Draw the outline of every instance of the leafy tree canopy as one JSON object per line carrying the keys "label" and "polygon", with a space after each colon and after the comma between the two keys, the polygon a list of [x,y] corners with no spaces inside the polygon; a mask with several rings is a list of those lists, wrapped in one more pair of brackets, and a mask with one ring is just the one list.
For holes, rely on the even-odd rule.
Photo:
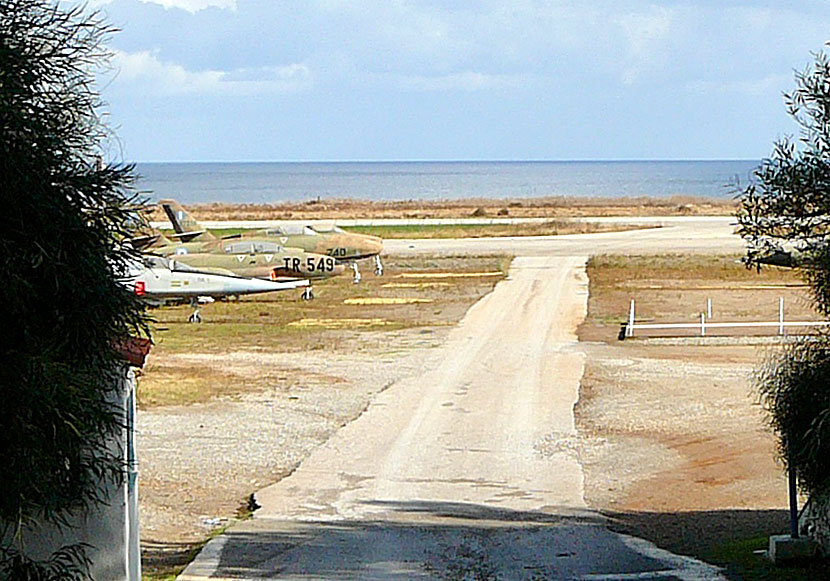
{"label": "leafy tree canopy", "polygon": [[[754,178],[741,194],[738,213],[739,233],[747,243],[746,264],[760,268],[769,256],[783,251],[798,254],[802,273],[809,284],[815,306],[826,317],[830,317],[830,166],[830,64],[826,53],[814,54],[814,61],[796,76],[796,89],[784,97],[788,111],[800,127],[799,139],[785,138],[777,142],[770,158],[764,160],[754,174]],[[769,358],[755,376],[762,404],[768,413],[770,425],[778,433],[780,455],[788,469],[794,471],[802,489],[809,494],[830,492],[830,337],[824,334],[790,342]]]}
{"label": "leafy tree canopy", "polygon": [[95,12],[45,0],[1,0],[0,5],[0,307],[2,326],[0,337],[0,492],[0,539],[32,521],[64,522],[69,513],[90,506],[100,499],[103,484],[121,479],[123,466],[120,454],[111,448],[111,437],[121,429],[122,419],[113,392],[121,365],[113,343],[126,336],[146,333],[145,313],[138,299],[117,282],[134,252],[118,242],[128,235],[126,225],[140,201],[133,190],[133,166],[102,162],[112,137],[102,122],[102,103],[95,87],[95,75],[107,64],[109,55],[104,43],[112,31]]}
{"label": "leafy tree canopy", "polygon": [[785,95],[786,108],[801,128],[799,139],[785,138],[776,142],[772,156],[764,160],[754,173],[754,178],[741,194],[740,206],[737,215],[739,227],[738,232],[747,242],[747,265],[760,267],[768,256],[783,249],[794,250],[802,256],[801,262],[812,288],[817,308],[825,315],[830,315],[830,248],[827,243],[830,238],[830,63],[826,54],[822,52],[815,55],[814,62],[796,74],[796,89]]}

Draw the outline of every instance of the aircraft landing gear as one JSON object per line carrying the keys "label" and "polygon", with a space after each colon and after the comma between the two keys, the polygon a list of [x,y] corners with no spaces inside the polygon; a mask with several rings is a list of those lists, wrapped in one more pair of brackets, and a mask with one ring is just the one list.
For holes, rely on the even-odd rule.
{"label": "aircraft landing gear", "polygon": [[198,301],[191,302],[191,306],[194,310],[193,311],[188,318],[188,323],[201,323],[202,319],[200,313],[201,308]]}
{"label": "aircraft landing gear", "polygon": [[375,255],[374,260],[375,258],[375,269],[374,274],[377,276],[382,276],[383,274],[383,266],[379,255]]}
{"label": "aircraft landing gear", "polygon": [[314,296],[313,291],[311,286],[306,286],[301,296],[302,300],[306,301],[310,301],[314,299]]}
{"label": "aircraft landing gear", "polygon": [[352,262],[351,266],[352,266],[353,273],[354,271],[353,283],[356,284],[360,283],[362,279],[358,266],[356,262]]}

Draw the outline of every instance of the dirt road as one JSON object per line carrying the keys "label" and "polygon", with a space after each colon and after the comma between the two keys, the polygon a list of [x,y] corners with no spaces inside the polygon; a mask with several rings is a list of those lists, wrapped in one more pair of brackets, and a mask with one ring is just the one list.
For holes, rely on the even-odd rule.
{"label": "dirt road", "polygon": [[539,579],[556,578],[618,578],[623,575],[651,572],[650,578],[717,578],[717,571],[703,563],[665,553],[642,541],[608,532],[598,515],[585,509],[582,468],[570,443],[575,434],[573,410],[583,369],[583,356],[576,342],[575,329],[585,314],[587,297],[586,258],[525,257],[515,259],[508,278],[470,310],[442,348],[441,362],[410,380],[400,381],[378,396],[366,412],[316,451],[291,476],[256,494],[261,507],[252,520],[238,525],[210,543],[180,578],[326,578],[407,579],[415,577]]}

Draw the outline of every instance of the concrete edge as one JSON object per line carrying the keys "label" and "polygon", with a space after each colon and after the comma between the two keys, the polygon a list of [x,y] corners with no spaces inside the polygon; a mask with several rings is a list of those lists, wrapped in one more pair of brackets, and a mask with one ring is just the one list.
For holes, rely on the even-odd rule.
{"label": "concrete edge", "polygon": [[[210,578],[216,581],[221,581],[221,578],[211,577],[219,568],[222,551],[227,541],[227,536],[222,534],[210,540],[187,566],[181,574],[177,577],[177,581],[199,581]],[[241,581],[237,579],[233,581]]]}

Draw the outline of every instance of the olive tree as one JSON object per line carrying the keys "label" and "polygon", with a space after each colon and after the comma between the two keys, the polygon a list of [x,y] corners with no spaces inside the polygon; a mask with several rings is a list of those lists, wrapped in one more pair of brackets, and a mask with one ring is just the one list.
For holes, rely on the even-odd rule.
{"label": "olive tree", "polygon": [[[815,308],[826,317],[830,316],[830,172],[830,63],[826,54],[820,51],[809,66],[796,74],[796,89],[784,96],[788,111],[800,127],[798,138],[784,138],[775,143],[772,155],[755,170],[753,178],[741,193],[738,213],[739,233],[747,243],[747,266],[762,268],[770,254],[784,251],[797,256],[801,272],[808,283]],[[769,358],[757,374],[756,382],[771,425],[778,435],[780,455],[788,469],[796,475],[802,490],[810,495],[830,492],[830,337],[823,334],[789,343]]]}
{"label": "olive tree", "polygon": [[100,503],[105,486],[123,479],[123,459],[111,444],[124,423],[113,397],[121,367],[116,345],[125,338],[147,333],[144,309],[136,297],[118,283],[134,253],[123,241],[128,234],[126,225],[141,201],[133,190],[133,166],[102,162],[113,138],[102,120],[103,105],[95,85],[96,76],[108,63],[107,37],[114,31],[93,11],[46,0],[1,0],[0,5],[0,314],[0,540],[0,577],[41,579],[80,576],[88,560],[81,546],[67,547],[42,564],[25,557],[25,531],[42,522],[66,526],[70,516]]}

